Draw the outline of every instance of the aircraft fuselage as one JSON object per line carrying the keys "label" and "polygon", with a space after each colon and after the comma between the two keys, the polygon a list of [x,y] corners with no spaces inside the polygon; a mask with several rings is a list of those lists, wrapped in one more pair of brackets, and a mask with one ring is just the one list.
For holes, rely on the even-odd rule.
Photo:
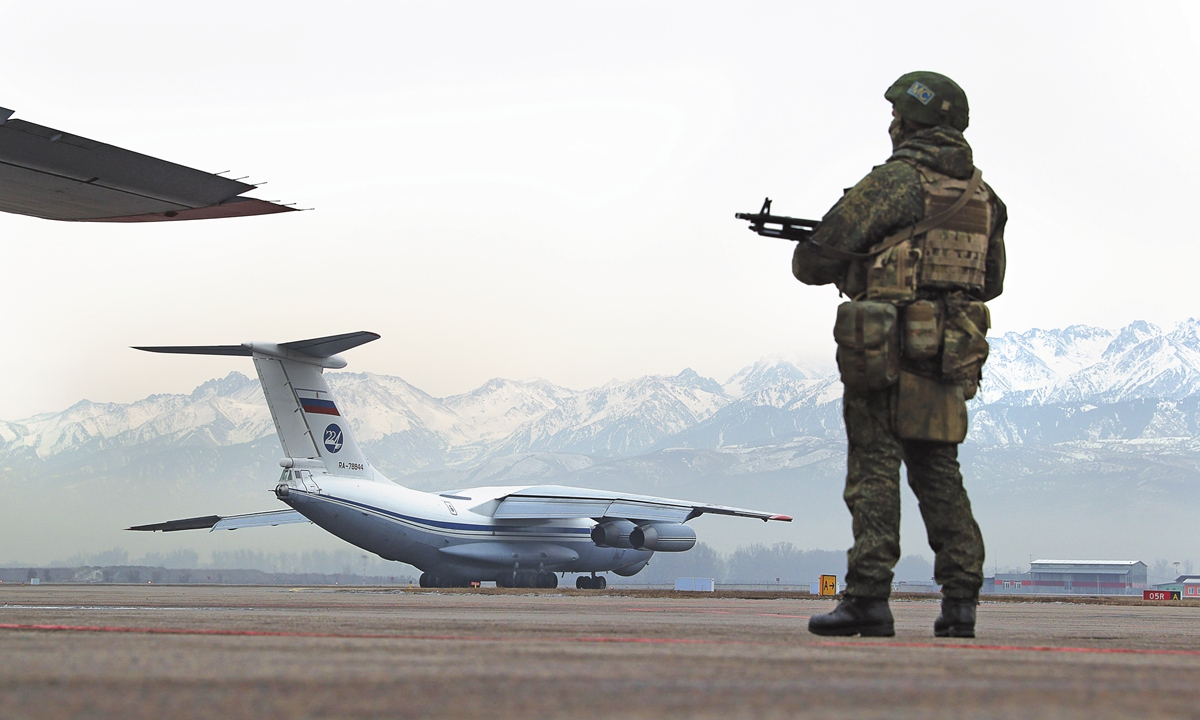
{"label": "aircraft fuselage", "polygon": [[501,498],[524,487],[487,487],[437,494],[355,478],[319,475],[314,479],[300,470],[288,470],[275,492],[279,498],[321,528],[354,545],[389,560],[403,562],[440,577],[468,581],[491,581],[514,571],[589,573],[638,570],[654,555],[652,551],[597,546],[590,537],[595,522],[588,519],[498,519],[491,517]]}

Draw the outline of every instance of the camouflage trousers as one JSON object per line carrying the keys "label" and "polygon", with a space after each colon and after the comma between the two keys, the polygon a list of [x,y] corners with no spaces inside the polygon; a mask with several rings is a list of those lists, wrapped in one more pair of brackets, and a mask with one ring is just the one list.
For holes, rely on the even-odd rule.
{"label": "camouflage trousers", "polygon": [[974,519],[957,460],[957,444],[897,439],[891,428],[891,389],[864,393],[844,393],[843,410],[848,442],[848,467],[844,499],[852,516],[854,544],[848,553],[847,594],[864,597],[887,597],[890,593],[894,567],[900,557],[900,463],[905,463],[909,484],[918,499],[930,546],[935,553],[934,574],[946,597],[968,599],[977,597],[983,581],[984,546],[980,530]]}

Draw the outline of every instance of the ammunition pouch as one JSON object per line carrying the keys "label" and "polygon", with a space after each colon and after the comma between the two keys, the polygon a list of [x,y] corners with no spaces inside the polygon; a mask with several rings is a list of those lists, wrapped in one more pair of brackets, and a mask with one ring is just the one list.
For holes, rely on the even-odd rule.
{"label": "ammunition pouch", "polygon": [[965,399],[970,399],[976,394],[982,374],[982,369],[990,350],[985,334],[990,327],[990,314],[986,304],[978,301],[968,301],[962,293],[952,293],[945,299],[946,313],[944,323],[941,375],[947,381],[960,383],[963,387]]}
{"label": "ammunition pouch", "polygon": [[843,302],[838,308],[833,337],[838,345],[837,361],[842,381],[847,391],[860,393],[887,388],[894,384],[899,376],[899,330],[897,308],[892,303],[865,301]]}
{"label": "ammunition pouch", "polygon": [[903,311],[904,317],[903,341],[905,357],[910,360],[917,361],[929,360],[935,358],[941,348],[943,338],[942,305],[928,300],[917,300],[906,306]]}
{"label": "ammunition pouch", "polygon": [[[966,401],[975,395],[989,350],[985,335],[991,324],[987,306],[981,302],[969,300],[963,292],[953,292],[941,300],[916,300],[903,307],[902,323],[896,304],[863,300],[840,304],[834,330],[840,375],[847,392],[862,393],[894,387],[891,420],[895,434],[900,439],[960,443],[965,439],[968,427]],[[934,377],[927,377],[900,369],[901,356],[915,368]]]}
{"label": "ammunition pouch", "polygon": [[965,439],[968,427],[968,419],[963,385],[958,383],[946,383],[902,371],[899,376],[892,408],[892,423],[895,434],[899,439],[960,443]]}
{"label": "ammunition pouch", "polygon": [[921,252],[910,239],[885,249],[875,256],[867,270],[866,291],[866,299],[871,300],[905,302],[915,298],[918,284],[918,272],[921,265]]}

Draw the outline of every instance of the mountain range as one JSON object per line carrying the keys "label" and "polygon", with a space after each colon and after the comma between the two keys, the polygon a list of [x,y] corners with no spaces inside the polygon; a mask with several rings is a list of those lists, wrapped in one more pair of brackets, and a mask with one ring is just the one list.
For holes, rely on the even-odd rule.
{"label": "mountain range", "polygon": [[[847,537],[839,487],[844,467],[844,436],[840,415],[841,386],[835,373],[774,357],[761,359],[722,382],[686,369],[676,375],[651,375],[577,391],[542,380],[493,379],[469,393],[437,398],[392,375],[332,372],[327,379],[367,455],[385,474],[409,486],[427,489],[499,483],[560,482],[767,507],[809,517],[808,533],[785,538],[803,547],[842,545]],[[1005,542],[1086,548],[1074,534],[1080,516],[1109,523],[1178,517],[1200,509],[1200,450],[1197,393],[1200,382],[1200,321],[1189,320],[1168,331],[1141,320],[1118,330],[1078,326],[994,336],[980,394],[970,402],[971,431],[961,457],[979,515],[1003,517]],[[187,515],[261,509],[263,489],[273,484],[280,452],[257,380],[234,371],[185,395],[154,395],[129,404],[81,401],[64,410],[0,423],[0,491],[40,507],[47,492],[100,508],[104,523],[149,520],[178,508]],[[770,540],[757,529],[745,539]],[[1121,547],[1109,537],[1099,547]],[[159,502],[165,488],[173,502]]]}

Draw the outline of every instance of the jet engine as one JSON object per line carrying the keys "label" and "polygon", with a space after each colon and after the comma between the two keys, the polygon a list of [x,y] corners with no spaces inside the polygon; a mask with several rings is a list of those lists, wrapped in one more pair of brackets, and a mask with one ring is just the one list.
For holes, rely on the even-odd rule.
{"label": "jet engine", "polygon": [[634,549],[662,552],[681,552],[691,549],[696,543],[697,537],[695,531],[691,527],[681,523],[649,523],[635,527],[629,534],[629,541]]}
{"label": "jet engine", "polygon": [[635,548],[630,542],[630,534],[638,526],[627,520],[614,520],[598,524],[591,530],[591,539],[597,546],[627,549]]}

